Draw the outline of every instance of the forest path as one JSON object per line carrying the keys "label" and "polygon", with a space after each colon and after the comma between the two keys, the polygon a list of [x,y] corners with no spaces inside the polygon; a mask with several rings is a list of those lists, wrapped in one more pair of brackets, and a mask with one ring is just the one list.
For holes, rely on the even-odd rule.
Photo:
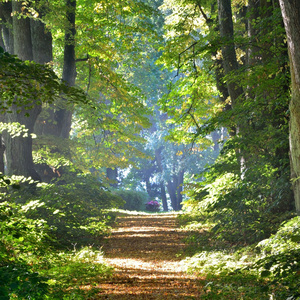
{"label": "forest path", "polygon": [[160,214],[154,215],[126,215],[118,218],[118,222],[103,248],[106,262],[115,268],[113,277],[100,284],[101,291],[98,295],[99,299],[199,299],[200,294],[203,294],[201,283],[195,276],[189,275],[181,271],[180,262],[184,257],[177,255],[183,252],[185,246],[182,240],[187,236],[187,232],[178,228],[175,214]]}

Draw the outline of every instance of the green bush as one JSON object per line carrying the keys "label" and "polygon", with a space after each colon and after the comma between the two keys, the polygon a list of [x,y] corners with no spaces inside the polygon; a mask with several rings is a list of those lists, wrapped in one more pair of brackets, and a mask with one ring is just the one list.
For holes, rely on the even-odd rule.
{"label": "green bush", "polygon": [[[26,260],[27,256],[43,255],[47,250],[47,246],[49,239],[49,227],[45,221],[26,218],[25,211],[29,209],[28,206],[19,205],[6,202],[0,203],[0,299],[11,299],[11,297],[23,299],[43,299],[48,290],[48,286],[45,282],[47,278],[40,276]],[[33,210],[37,205],[31,204]]]}
{"label": "green bush", "polygon": [[[3,193],[0,203],[0,299],[6,300],[13,299],[61,299],[61,294],[66,299],[86,299],[98,292],[98,288],[92,288],[104,277],[110,276],[112,269],[104,264],[102,253],[90,246],[77,250],[79,244],[99,246],[99,237],[109,230],[108,223],[112,220],[113,214],[104,211],[108,208],[116,207],[123,203],[122,199],[108,192],[91,178],[78,176],[74,178],[73,182],[56,185],[33,185],[22,179],[20,190],[12,190],[8,193]],[[81,289],[83,285],[91,286],[88,290]],[[6,184],[15,184],[16,178]],[[61,251],[62,247],[75,249]]]}
{"label": "green bush", "polygon": [[214,225],[212,230],[217,238],[233,242],[252,244],[269,237],[273,233],[275,233],[281,222],[287,218],[292,214],[293,206],[292,207],[293,198],[291,194],[291,186],[289,180],[289,168],[283,162],[281,166],[276,167],[269,162],[265,157],[258,157],[255,163],[250,160],[248,169],[242,174],[234,152],[230,147],[231,143],[227,143],[222,152],[223,156],[219,157],[214,165],[208,168],[208,172],[204,174],[205,180],[196,184],[189,193],[190,199],[184,203],[184,208],[187,213],[191,213],[196,212],[204,222],[208,222]]}
{"label": "green bush", "polygon": [[141,211],[145,210],[145,204],[149,199],[149,197],[147,193],[139,191],[122,190],[118,190],[114,192],[117,196],[121,197],[125,202],[124,207],[122,207],[126,210],[130,210]]}
{"label": "green bush", "polygon": [[[84,247],[78,250],[74,249],[73,251],[61,252],[55,255],[50,256],[48,260],[50,263],[48,267],[43,270],[43,274],[49,278],[47,283],[49,284],[49,299],[55,299],[59,300],[62,299],[62,291],[63,293],[63,299],[77,299],[75,300],[93,299],[97,298],[97,294],[99,293],[99,287],[96,287],[102,279],[111,276],[113,268],[104,264],[103,254],[101,251],[93,249],[92,247]],[[81,288],[86,285],[87,289]]]}
{"label": "green bush", "polygon": [[68,174],[62,178],[57,182],[50,184],[38,184],[35,188],[34,193],[32,193],[32,187],[22,186],[20,190],[15,191],[10,194],[10,199],[15,202],[30,205],[33,198],[38,204],[35,210],[27,210],[26,216],[31,219],[42,219],[46,221],[50,229],[51,236],[56,242],[56,247],[72,247],[72,244],[81,245],[86,245],[90,243],[101,242],[94,237],[100,237],[107,233],[112,215],[106,211],[112,208],[117,208],[124,203],[122,199],[106,190],[95,178],[89,175],[73,174]]}
{"label": "green bush", "polygon": [[288,299],[299,299],[300,295],[300,285],[299,281],[300,267],[300,217],[296,217],[283,223],[277,232],[268,239],[261,241],[257,246],[260,255],[258,260],[249,268],[258,272],[259,276],[268,278],[272,284],[280,285],[286,287],[280,294],[281,298],[291,297]]}

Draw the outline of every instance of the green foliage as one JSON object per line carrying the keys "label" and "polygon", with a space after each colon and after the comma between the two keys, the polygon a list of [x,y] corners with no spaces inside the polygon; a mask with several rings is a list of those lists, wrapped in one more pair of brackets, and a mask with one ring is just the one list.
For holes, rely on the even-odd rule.
{"label": "green foliage", "polygon": [[[41,200],[34,201],[38,204],[36,210],[27,210],[27,216],[31,218],[41,219],[45,220],[51,229],[51,234],[60,247],[70,247],[72,244],[85,245],[91,238],[100,237],[107,233],[108,227],[107,225],[110,221],[111,216],[105,210],[118,207],[123,203],[122,199],[110,193],[91,175],[70,174],[63,177],[57,182],[52,184],[40,184],[36,189],[34,197]],[[26,191],[30,193],[26,196],[32,198],[30,187],[25,187],[19,191],[14,192],[13,196],[17,202],[25,201]],[[26,202],[28,206],[33,202]]]}
{"label": "green foliage", "polygon": [[41,276],[36,272],[33,271],[31,266],[28,266],[25,262],[19,261],[18,262],[2,263],[0,265],[0,299],[7,300],[15,298],[20,299],[46,299],[45,297],[48,292],[48,286],[46,283],[46,278]]}
{"label": "green foliage", "polygon": [[149,200],[149,196],[146,192],[138,191],[122,190],[118,190],[113,193],[122,198],[125,202],[124,206],[122,207],[126,210],[139,211],[144,211],[145,209],[145,203]]}
{"label": "green foliage", "polygon": [[[34,189],[36,195],[32,195],[32,183],[28,185],[28,181],[21,178],[5,179],[2,185],[19,182],[21,187],[18,191],[12,190],[9,196],[3,193],[2,197],[9,198],[10,202],[4,201],[0,202],[0,293],[1,299],[62,299],[60,295],[65,294],[64,299],[83,299],[99,291],[91,287],[87,290],[82,290],[81,286],[92,282],[97,283],[101,278],[110,276],[112,268],[105,266],[101,252],[90,247],[86,247],[79,250],[74,249],[76,244],[81,245],[96,244],[95,240],[107,233],[109,228],[107,223],[112,221],[113,214],[106,213],[101,209],[120,204],[120,199],[105,192],[90,178],[82,176],[78,182],[76,188],[72,187],[80,196],[88,196],[88,186],[96,202],[92,203],[92,199],[84,199],[80,202],[75,196],[70,185],[63,186],[45,185]],[[74,250],[70,252],[57,252],[57,248],[70,247],[72,242]],[[43,196],[45,201],[39,200],[31,200]],[[98,190],[97,198],[93,192],[93,188]],[[66,203],[74,198],[74,204]],[[79,193],[82,188],[86,193]],[[70,278],[74,279],[70,283]]]}
{"label": "green foliage", "polygon": [[264,155],[260,157],[256,156],[249,168],[241,175],[237,160],[233,148],[231,140],[225,144],[220,156],[214,165],[209,168],[207,173],[201,175],[206,178],[204,181],[192,186],[189,194],[190,198],[185,204],[185,209],[199,215],[199,220],[209,219],[208,223],[214,223],[213,230],[216,237],[232,242],[249,243],[257,242],[269,236],[276,231],[282,221],[289,216],[293,207],[289,179],[289,168],[286,164],[286,160],[282,160],[282,165],[274,166]]}
{"label": "green foliage", "polygon": [[36,220],[30,219],[25,216],[26,207],[6,202],[1,202],[0,206],[0,291],[1,299],[10,299],[14,295],[23,299],[43,299],[48,290],[45,277],[39,275],[32,266],[27,263],[26,258],[27,255],[42,255],[46,252],[49,239],[49,227],[43,219]]}
{"label": "green foliage", "polygon": [[0,109],[1,113],[10,113],[12,104],[17,106],[15,107],[30,109],[36,104],[36,100],[39,99],[40,103],[45,102],[49,103],[53,102],[60,97],[61,94],[65,94],[67,99],[68,100],[73,103],[83,103],[87,104],[89,101],[81,89],[69,87],[61,82],[55,73],[50,67],[33,63],[35,62],[22,61],[16,57],[9,54],[0,47],[0,74],[1,100]]}
{"label": "green foliage", "polygon": [[300,224],[299,217],[296,217],[288,221],[284,222],[277,232],[269,238],[258,243],[257,248],[260,254],[259,259],[248,269],[257,271],[260,276],[269,278],[271,280],[271,284],[282,286],[286,288],[280,294],[281,297],[294,297],[290,299],[297,299],[300,295],[299,275],[300,271]]}
{"label": "green foliage", "polygon": [[[167,45],[161,60],[168,69],[177,70],[176,80],[170,87],[170,92],[161,102],[161,107],[173,117],[171,121],[175,124],[171,133],[172,138],[202,140],[215,130],[226,127],[229,134],[221,140],[223,148],[218,161],[205,174],[201,174],[202,183],[191,182],[190,189],[186,191],[191,198],[184,204],[187,211],[198,211],[198,215],[208,219],[208,223],[214,223],[215,236],[230,241],[253,243],[270,236],[293,209],[293,196],[291,190],[288,150],[288,112],[290,76],[287,70],[288,59],[283,26],[280,25],[281,14],[278,8],[266,5],[257,9],[258,19],[250,20],[250,12],[243,17],[242,13],[234,19],[235,40],[220,39],[218,26],[219,22],[207,2],[192,3],[179,0],[164,1],[162,8],[166,15],[166,27]],[[225,75],[223,65],[230,62],[221,53],[221,48],[229,43],[234,42],[239,68],[234,72]],[[233,105],[228,94],[228,85],[231,81],[239,85],[243,92]],[[248,36],[247,28],[243,25],[251,20],[255,33],[255,44]],[[236,3],[232,3],[233,10],[239,12],[241,6]],[[183,130],[183,134],[177,133],[177,129]]]}
{"label": "green foliage", "polygon": [[242,248],[234,242],[230,243],[223,240],[215,240],[213,234],[209,229],[208,224],[203,223],[196,226],[192,224],[193,220],[190,215],[180,215],[181,223],[188,224],[189,229],[193,229],[193,233],[188,240],[189,246],[189,250],[193,255],[187,258],[181,262],[183,269],[190,273],[197,273],[199,276],[208,275],[206,279],[207,298],[203,297],[203,299],[223,299],[224,295],[230,295],[232,299],[269,299],[267,295],[271,295],[275,299],[298,299],[300,292],[299,280],[300,246],[299,216],[285,222],[280,226],[276,233],[269,238],[251,246],[251,247]]}
{"label": "green foliage", "polygon": [[[84,247],[79,250],[74,249],[73,251],[65,252],[61,252],[55,255],[49,255],[47,264],[45,262],[44,269],[40,271],[48,277],[47,283],[49,286],[49,299],[63,299],[67,300],[76,299],[86,299],[90,297],[96,296],[99,290],[96,286],[100,281],[111,276],[113,269],[105,264],[103,258],[103,253],[90,247]],[[81,288],[86,285],[88,288]]]}

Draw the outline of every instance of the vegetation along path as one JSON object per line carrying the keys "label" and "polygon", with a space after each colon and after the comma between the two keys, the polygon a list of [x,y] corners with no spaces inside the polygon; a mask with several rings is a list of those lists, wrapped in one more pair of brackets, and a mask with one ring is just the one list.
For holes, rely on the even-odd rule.
{"label": "vegetation along path", "polygon": [[107,242],[103,249],[105,253],[106,261],[115,268],[114,276],[101,284],[101,292],[98,299],[197,299],[201,292],[200,282],[194,276],[188,275],[181,271],[180,262],[182,258],[179,254],[183,252],[185,246],[183,240],[188,233],[180,229],[176,226],[176,214],[162,214],[160,215],[127,215],[118,218],[118,222]]}

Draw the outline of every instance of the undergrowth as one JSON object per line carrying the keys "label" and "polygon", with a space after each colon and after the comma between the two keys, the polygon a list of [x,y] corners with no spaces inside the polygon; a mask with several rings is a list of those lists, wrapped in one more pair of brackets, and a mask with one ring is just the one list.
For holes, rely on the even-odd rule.
{"label": "undergrowth", "polygon": [[223,150],[223,156],[219,157],[214,165],[209,168],[203,181],[192,185],[187,191],[189,198],[184,204],[184,214],[179,215],[178,220],[182,226],[192,232],[186,242],[189,246],[187,252],[188,258],[181,262],[186,271],[206,278],[206,296],[200,299],[242,299],[295,300],[300,298],[300,217],[295,217],[289,177],[288,159],[277,164],[268,162],[264,153],[260,156],[253,157],[253,164],[241,174],[235,154],[228,144]]}
{"label": "undergrowth", "polygon": [[196,223],[196,216],[189,218],[189,214],[179,215],[179,220],[184,228],[188,228],[191,232],[191,236],[185,241],[189,246],[187,250],[188,257],[181,262],[183,268],[187,273],[196,274],[200,277],[206,277],[205,296],[201,296],[201,299],[262,299],[293,300],[300,299],[300,217],[295,217],[282,223],[276,233],[258,243],[248,244],[235,243],[216,238],[215,233],[212,229],[214,224]]}
{"label": "undergrowth", "polygon": [[[81,176],[73,179],[72,183],[41,185],[33,184],[25,179],[16,179],[12,178],[2,181],[2,194],[0,204],[0,300],[21,299],[29,299],[33,300],[46,299],[62,299],[67,300],[87,299],[99,292],[98,283],[112,274],[112,268],[107,266],[104,262],[101,247],[103,237],[110,233],[110,224],[116,219],[116,213],[109,210],[119,206],[122,200],[111,194],[91,178]],[[17,189],[11,189],[12,184],[22,187]]]}

